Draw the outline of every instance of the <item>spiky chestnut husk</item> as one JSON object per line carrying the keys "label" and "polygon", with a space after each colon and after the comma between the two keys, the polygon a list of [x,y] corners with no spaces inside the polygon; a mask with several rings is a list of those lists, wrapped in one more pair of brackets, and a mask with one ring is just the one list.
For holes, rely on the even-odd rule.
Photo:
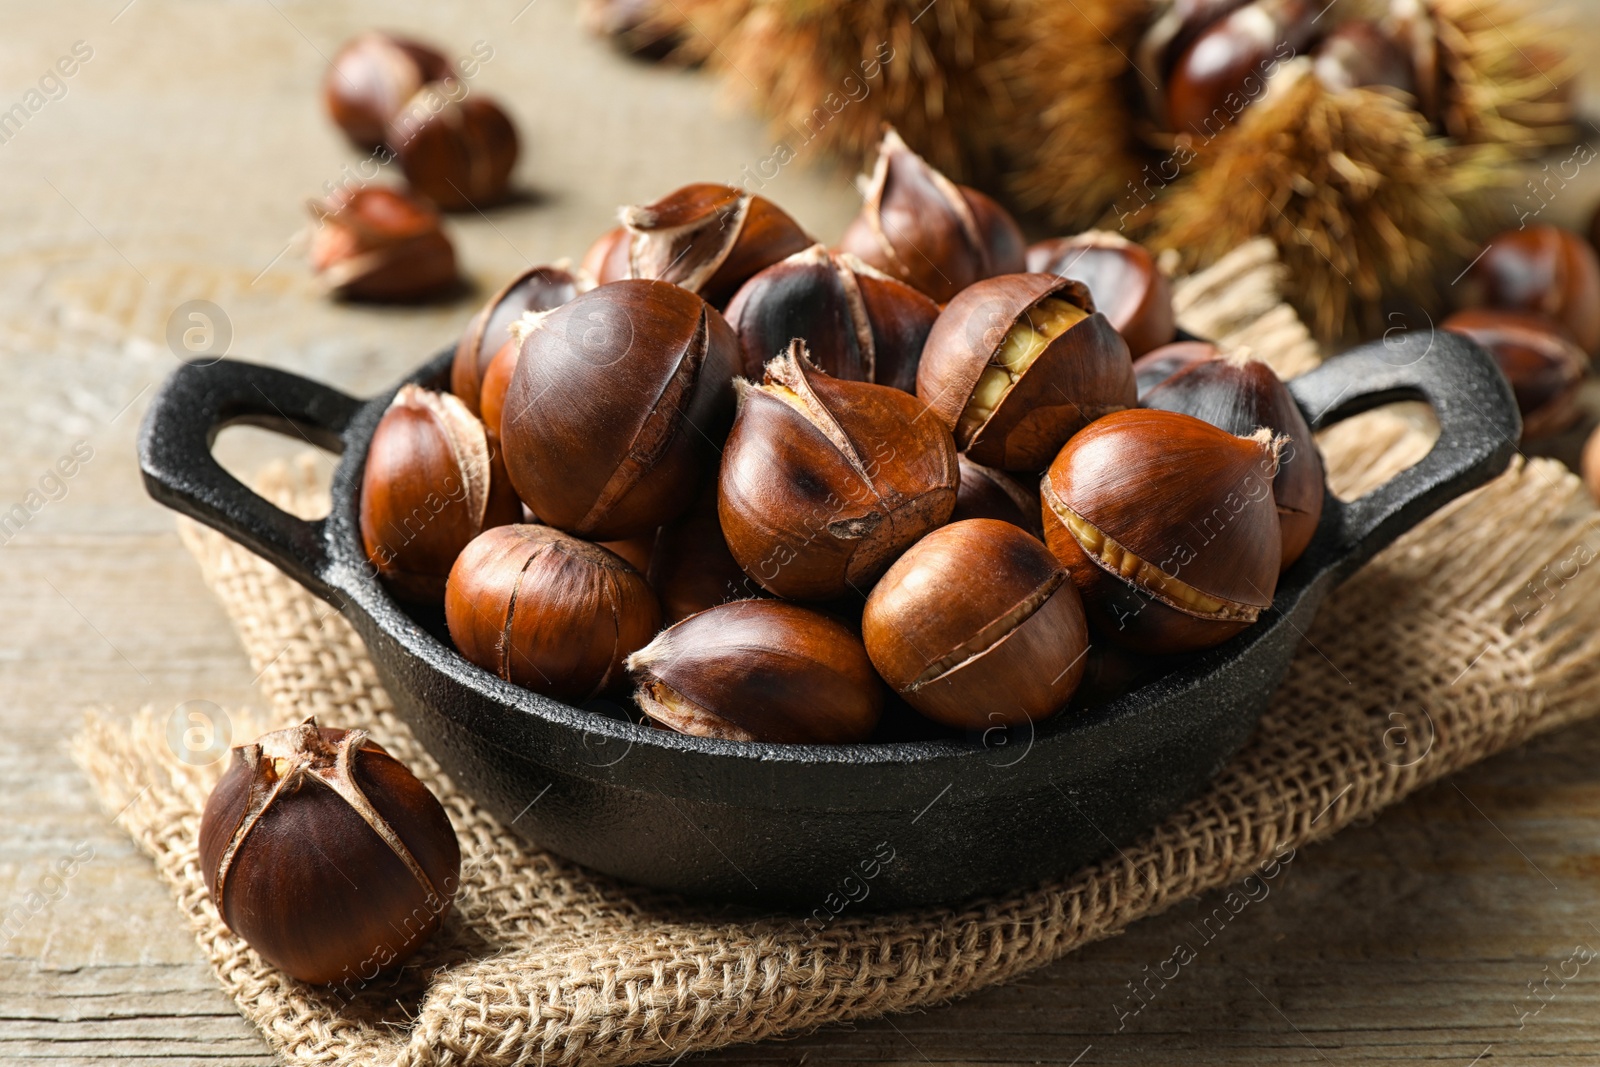
{"label": "spiky chestnut husk", "polygon": [[1529,155],[1573,139],[1573,92],[1579,64],[1556,42],[1557,37],[1532,5],[1521,0],[1430,0],[1426,7],[1437,49],[1441,80],[1438,124],[1444,133],[1460,144],[1497,145]]}

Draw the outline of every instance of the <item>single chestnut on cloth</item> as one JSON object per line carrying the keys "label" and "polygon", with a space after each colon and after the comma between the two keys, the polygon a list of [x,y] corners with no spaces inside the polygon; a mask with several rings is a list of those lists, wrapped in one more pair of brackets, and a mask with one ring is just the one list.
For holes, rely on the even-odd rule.
{"label": "single chestnut on cloth", "polygon": [[1278,578],[1282,540],[1272,488],[1278,465],[1278,444],[1266,430],[1245,439],[1191,416],[1172,412],[1136,409],[1106,416],[1075,436],[1051,465],[1041,484],[1046,544],[1069,570],[1098,632],[1131,651],[1154,654],[1189,652],[1214,646],[1250,626],[1271,605]]}
{"label": "single chestnut on cloth", "polygon": [[613,688],[621,681],[623,661],[656,633],[661,623],[659,601],[642,575],[614,552],[542,525],[511,525],[489,530],[466,547],[450,574],[445,599],[446,622],[452,640],[464,658],[510,682],[569,703],[581,703]]}
{"label": "single chestnut on cloth", "polygon": [[429,204],[399,191],[379,186],[340,191],[322,201],[310,201],[307,206],[319,224],[311,236],[310,262],[320,281],[332,296],[358,301],[408,302],[432,299],[457,288],[460,283],[453,246],[443,231],[438,214]]}
{"label": "single chestnut on cloth", "polygon": [[1600,256],[1582,237],[1560,227],[1538,224],[1515,230],[1507,230],[1491,238],[1480,258],[1471,265],[1464,281],[1464,306],[1480,306],[1541,314],[1557,322],[1589,357],[1600,353]]}
{"label": "single chestnut on cloth", "polygon": [[459,883],[460,851],[447,813],[425,785],[364,732],[319,727],[313,717],[301,725],[263,735],[250,744],[234,748],[232,762],[207,801],[200,824],[199,859],[208,892],[222,920],[269,963],[294,978],[315,984],[348,983],[351,992],[413,954],[447,915]]}
{"label": "single chestnut on cloth", "polygon": [[612,541],[643,535],[679,516],[690,504],[702,480],[714,467],[734,401],[730,383],[739,358],[738,342],[721,315],[690,291],[659,280],[627,280],[600,286],[547,313],[526,338],[506,392],[500,430],[507,472],[520,498],[544,522],[586,539]]}
{"label": "single chestnut on cloth", "polygon": [[785,353],[768,363],[762,385],[738,379],[739,411],[725,448],[719,478],[719,513],[728,548],[746,573],[770,592],[789,599],[829,600],[866,587],[900,552],[948,519],[955,504],[959,476],[956,447],[948,430],[916,397],[891,387],[833,379],[810,363],[804,342],[796,339]]}
{"label": "single chestnut on cloth", "polygon": [[680,733],[738,741],[789,743],[842,744],[867,740],[877,723],[883,706],[883,687],[859,638],[832,618],[801,606],[772,600],[745,600],[719,605],[674,624],[629,658],[627,666],[637,684],[636,702],[649,718]]}
{"label": "single chestnut on cloth", "polygon": [[1146,248],[1109,231],[1090,231],[1076,236],[1051,239],[1029,246],[1025,265],[1028,272],[1056,274],[1086,284],[1096,309],[1102,313],[1125,340],[1132,356],[1136,358],[1173,340],[1176,329],[1170,281]]}
{"label": "single chestnut on cloth", "polygon": [[1490,308],[1470,308],[1451,315],[1441,325],[1442,329],[1468,337],[1488,350],[1509,382],[1523,418],[1523,439],[1555,435],[1573,426],[1582,416],[1576,399],[1590,361],[1559,324],[1539,314]]}
{"label": "single chestnut on cloth", "polygon": [[1088,644],[1087,622],[1078,591],[1063,566],[1040,541],[1010,523],[992,519],[972,519],[943,526],[918,542],[893,564],[867,597],[862,631],[868,655],[884,680],[905,700],[926,716],[952,727],[975,730],[1042,720],[1062,710],[1082,679]]}
{"label": "single chestnut on cloth", "polygon": [[357,147],[369,151],[385,145],[390,120],[425,85],[451,77],[454,73],[450,62],[439,50],[417,41],[377,31],[367,31],[344,43],[333,57],[324,81],[324,101],[331,117]]}
{"label": "single chestnut on cloth", "polygon": [[744,376],[758,378],[766,362],[787,349],[794,338],[806,340],[811,361],[833,377],[886,385],[913,393],[919,359],[940,308],[923,293],[871,267],[848,253],[832,254],[819,243],[758,272],[741,287],[727,306],[726,319],[741,341]]}
{"label": "single chestnut on cloth", "polygon": [[510,326],[526,313],[549,311],[571,300],[587,287],[580,282],[579,277],[563,265],[547,265],[528,268],[513,278],[492,296],[470,321],[457,346],[451,370],[451,389],[474,414],[481,415],[482,394],[487,370],[499,351],[511,339]]}
{"label": "single chestnut on cloth", "polygon": [[1011,274],[978,282],[964,290],[943,309],[925,345],[917,379],[917,394],[952,432],[960,449],[979,464],[1014,471],[1037,471],[1046,467],[1070,437],[1095,419],[1137,404],[1135,378],[1127,344],[1095,306],[1084,284],[1051,274]]}
{"label": "single chestnut on cloth", "polygon": [[954,183],[911,150],[892,127],[885,127],[862,209],[841,238],[839,249],[914,287],[943,305],[977,280],[1024,271],[1025,242],[1015,220],[997,202],[977,190]]}
{"label": "single chestnut on cloth", "polygon": [[522,508],[498,459],[492,455],[484,428],[457,397],[408,384],[399,390],[374,431],[362,475],[359,522],[365,554],[389,588],[402,599],[439,604],[443,599],[446,579],[461,549],[486,529],[519,521]]}

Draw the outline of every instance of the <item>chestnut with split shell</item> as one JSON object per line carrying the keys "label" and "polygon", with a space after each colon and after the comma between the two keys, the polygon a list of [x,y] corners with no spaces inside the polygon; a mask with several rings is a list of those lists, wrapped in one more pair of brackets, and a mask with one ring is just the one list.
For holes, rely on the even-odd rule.
{"label": "chestnut with split shell", "polygon": [[1082,234],[1040,242],[1028,248],[1026,269],[1031,273],[1055,274],[1084,283],[1088,288],[1095,308],[1102,313],[1125,340],[1133,358],[1172,341],[1176,330],[1170,281],[1146,248],[1109,231],[1090,231]]}
{"label": "chestnut with split shell", "polygon": [[309,202],[308,207],[319,224],[311,239],[310,262],[320,281],[332,295],[350,300],[384,302],[409,302],[433,299],[460,286],[454,247],[441,228],[439,216],[429,204],[397,190],[380,187],[367,187],[337,193],[325,200]]}
{"label": "chestnut with split shell", "polygon": [[481,414],[481,399],[488,367],[499,351],[511,339],[510,326],[525,313],[549,311],[573,299],[588,286],[563,264],[530,267],[516,276],[493,295],[473,317],[458,344],[451,370],[451,389],[474,414]]}

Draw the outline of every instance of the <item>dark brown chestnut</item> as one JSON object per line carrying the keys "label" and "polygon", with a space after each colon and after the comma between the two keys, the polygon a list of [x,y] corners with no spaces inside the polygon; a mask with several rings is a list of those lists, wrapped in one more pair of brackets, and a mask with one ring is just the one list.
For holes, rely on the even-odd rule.
{"label": "dark brown chestnut", "polygon": [[738,342],[721,316],[694,293],[662,281],[627,280],[598,287],[543,315],[525,339],[506,393],[500,431],[507,470],[521,500],[546,523],[588,539],[619,540],[644,534],[673,519],[691,504],[703,478],[715,468],[717,449],[727,429],[733,401],[730,383],[739,358]]}
{"label": "dark brown chestnut", "polygon": [[828,600],[865,587],[904,549],[947,520],[954,506],[958,481],[957,453],[949,432],[915,396],[888,387],[831,378],[810,364],[803,341],[795,340],[787,352],[768,363],[762,385],[738,379],[739,411],[725,449],[719,477],[719,515],[729,549],[744,571],[770,592],[791,599]]}
{"label": "dark brown chestnut", "polygon": [[1024,270],[1024,241],[1019,227],[1003,207],[978,190],[955,184],[910,149],[892,127],[885,127],[862,209],[841,238],[840,249],[921,291],[942,305],[977,280]]}
{"label": "dark brown chestnut", "polygon": [[522,511],[499,460],[492,455],[483,426],[456,397],[407,384],[400,389],[373,433],[362,477],[359,519],[365,554],[389,588],[402,599],[437,604],[443,600],[446,577],[462,549],[485,529],[518,521]]}
{"label": "dark brown chestnut", "polygon": [[1221,353],[1217,346],[1209,342],[1191,341],[1177,341],[1151,351],[1135,360],[1133,364],[1135,379],[1140,399],[1153,387],[1193,364],[1218,357]]}
{"label": "dark brown chestnut", "polygon": [[445,597],[446,621],[451,638],[464,658],[506,680],[568,703],[581,703],[620,684],[624,659],[651,639],[660,626],[660,605],[645,579],[622,558],[604,548],[542,525],[511,525],[489,530],[466,547],[451,571]]}
{"label": "dark brown chestnut", "polygon": [[629,256],[631,237],[627,228],[620,225],[608,231],[595,241],[585,253],[581,263],[581,270],[593,279],[597,285],[629,278]]}
{"label": "dark brown chestnut", "polygon": [[1199,34],[1232,11],[1244,5],[1248,0],[1173,0],[1160,5],[1134,52],[1134,61],[1142,76],[1141,81],[1150,86],[1164,85],[1169,78],[1173,67]]}
{"label": "dark brown chestnut", "polygon": [[1096,310],[1102,313],[1126,341],[1131,355],[1136,358],[1173,340],[1176,329],[1170,281],[1147,249],[1112,232],[1090,231],[1076,236],[1052,239],[1031,245],[1027,254],[1027,272],[1060,275],[1086,284]]}
{"label": "dark brown chestnut", "polygon": [[859,638],[825,614],[773,600],[747,600],[718,605],[671,626],[628,660],[627,666],[637,684],[636,701],[651,719],[681,733],[739,741],[826,744],[856,743],[869,737],[882,711],[883,689]]}
{"label": "dark brown chestnut", "polygon": [[872,663],[894,691],[923,714],[946,725],[971,730],[1043,720],[1066,706],[1083,675],[1089,636],[1080,597],[1065,569],[1042,543],[1008,522],[975,518],[941,527],[914,545],[892,565],[868,596],[863,617],[863,638]]}
{"label": "dark brown chestnut", "polygon": [[331,117],[355,145],[365,150],[378,149],[386,143],[389,121],[425,85],[453,76],[450,62],[440,51],[417,41],[371,30],[344,43],[334,55],[324,82],[324,100]]}
{"label": "dark brown chestnut", "polygon": [[1095,306],[1084,284],[1050,274],[1013,274],[981,281],[965,289],[945,307],[928,338],[918,371],[917,394],[954,433],[958,445],[973,461],[1007,470],[1036,471],[1043,469],[1075,432],[1107,413],[1134,406],[1138,400],[1127,344]]}
{"label": "dark brown chestnut", "polygon": [[234,750],[231,764],[209,797],[200,822],[199,859],[208,892],[222,920],[268,962],[295,979],[318,984],[347,982],[355,989],[412,955],[447,915],[459,886],[460,854],[456,836],[444,809],[426,786],[363,731],[321,728],[311,718],[299,726],[266,734]]}
{"label": "dark brown chestnut", "polygon": [[1557,323],[1539,314],[1476,307],[1458,312],[1442,322],[1442,329],[1466,336],[1486,348],[1494,357],[1511,386],[1523,418],[1523,439],[1551,436],[1572,427],[1582,415],[1576,399],[1588,366],[1588,359]]}
{"label": "dark brown chestnut", "polygon": [[1189,652],[1211,647],[1251,625],[1271,604],[1278,577],[1282,539],[1271,487],[1277,468],[1276,444],[1265,430],[1251,438],[1239,437],[1193,417],[1171,412],[1137,409],[1110,414],[1076,435],[1052,464],[1041,485],[1046,543],[1072,574],[1092,623],[1111,640],[1135,652],[1158,654]]}
{"label": "dark brown chestnut", "polygon": [[470,321],[457,347],[451,373],[451,389],[474,414],[480,414],[484,378],[491,361],[510,338],[510,325],[525,313],[551,310],[575,298],[582,289],[578,276],[562,265],[532,267],[516,276],[492,296]]}
{"label": "dark brown chestnut", "polygon": [[702,491],[695,505],[677,521],[659,530],[650,560],[648,577],[660,600],[666,620],[672,623],[722,603],[765,596],[765,591],[742,570],[728,549],[718,513],[717,486],[713,480]]}
{"label": "dark brown chestnut", "polygon": [[425,203],[396,190],[379,187],[364,187],[337,192],[325,200],[310,202],[309,208],[320,224],[311,237],[310,261],[321,282],[332,295],[346,299],[382,302],[406,302],[430,299],[457,289],[460,285],[453,245],[441,228],[438,214]]}
{"label": "dark brown chestnut", "polygon": [[1231,125],[1246,108],[1262,95],[1278,65],[1290,59],[1306,47],[1315,32],[1319,6],[1305,0],[1254,0],[1211,24],[1199,34],[1174,65],[1166,86],[1167,120],[1171,131],[1209,141]]}
{"label": "dark brown chestnut", "polygon": [[394,152],[412,189],[448,211],[472,210],[497,204],[507,198],[511,173],[521,148],[513,121],[498,104],[478,94],[469,95],[459,82],[447,81],[423,87],[391,120],[388,136],[389,148]]}
{"label": "dark brown chestnut", "polygon": [[725,317],[740,340],[744,358],[742,374],[758,379],[766,362],[786,350],[793,338],[804,338],[813,362],[832,377],[892,386],[908,392],[914,391],[918,362],[927,337],[940,310],[925,294],[872,268],[850,254],[831,254],[820,243],[760,271],[742,286],[729,303]]}
{"label": "dark brown chestnut", "polygon": [[996,519],[1012,523],[1042,541],[1040,501],[1037,489],[1016,479],[1006,472],[983,466],[962,455],[959,459],[959,484],[956,504],[951,516],[951,523],[969,519]]}
{"label": "dark brown chestnut", "polygon": [[1313,72],[1330,92],[1339,92],[1360,87],[1387,87],[1416,97],[1417,85],[1411,57],[1401,41],[1397,40],[1378,22],[1355,18],[1332,29],[1316,47],[1313,60]]}
{"label": "dark brown chestnut", "polygon": [[1578,235],[1556,226],[1538,224],[1496,234],[1467,272],[1464,284],[1463,304],[1543,314],[1559,323],[1584,352],[1591,356],[1600,353],[1600,261],[1594,249]]}

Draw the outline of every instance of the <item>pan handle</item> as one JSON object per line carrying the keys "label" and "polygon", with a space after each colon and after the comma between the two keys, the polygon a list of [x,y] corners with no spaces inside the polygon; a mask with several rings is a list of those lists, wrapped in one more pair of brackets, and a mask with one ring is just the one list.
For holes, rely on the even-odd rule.
{"label": "pan handle", "polygon": [[345,447],[343,433],[362,402],[338,390],[288,372],[246,362],[224,359],[205,365],[187,362],[168,378],[155,397],[142,424],[137,449],[145,487],[156,501],[219,530],[265,558],[322,598],[337,603],[326,544],[325,520],[306,521],[286,513],[245,486],[220,466],[211,453],[219,431],[236,424],[260,426],[342,454]]}
{"label": "pan handle", "polygon": [[1421,461],[1359,499],[1343,505],[1329,494],[1324,508],[1333,510],[1338,522],[1323,522],[1306,555],[1340,580],[1448,501],[1491,480],[1507,468],[1521,434],[1521,420],[1511,389],[1489,352],[1463,336],[1432,330],[1398,334],[1359,346],[1286,383],[1314,431],[1375,407],[1402,400],[1422,400],[1432,407],[1441,429],[1436,444]]}

